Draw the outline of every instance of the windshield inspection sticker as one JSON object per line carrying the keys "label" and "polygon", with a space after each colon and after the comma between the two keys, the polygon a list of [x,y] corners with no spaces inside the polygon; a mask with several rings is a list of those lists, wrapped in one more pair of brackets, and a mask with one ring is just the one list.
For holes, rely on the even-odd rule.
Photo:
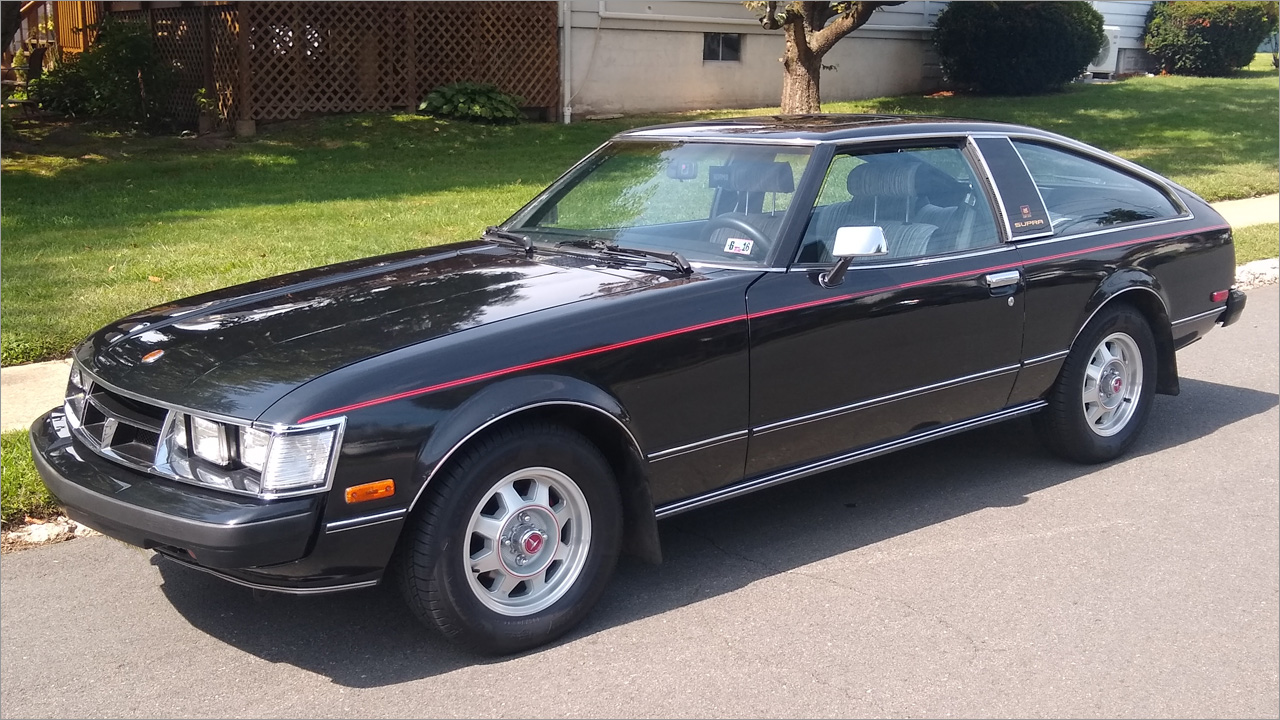
{"label": "windshield inspection sticker", "polygon": [[729,238],[724,247],[723,252],[746,255],[750,255],[753,245],[753,241],[748,239],[736,238]]}

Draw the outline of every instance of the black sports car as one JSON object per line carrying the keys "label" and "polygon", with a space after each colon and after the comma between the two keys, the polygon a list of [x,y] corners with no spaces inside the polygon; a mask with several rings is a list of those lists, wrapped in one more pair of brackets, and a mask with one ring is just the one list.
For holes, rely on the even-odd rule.
{"label": "black sports car", "polygon": [[1125,452],[1147,420],[1154,393],[1178,393],[1176,350],[1239,318],[1246,297],[1234,289],[1232,230],[1202,199],[1148,170],[1064,137],[1025,127],[964,120],[884,116],[748,117],[643,128],[621,134],[585,158],[507,221],[472,241],[355,261],[254,282],[139,312],[98,331],[76,349],[65,404],[35,422],[30,435],[40,473],[73,518],[115,537],[246,586],[304,594],[366,587],[394,575],[422,620],[477,648],[503,653],[543,643],[575,625],[599,597],[621,551],[659,560],[657,519],[982,425],[1030,414],[1050,448],[1070,460],[1101,463]]}

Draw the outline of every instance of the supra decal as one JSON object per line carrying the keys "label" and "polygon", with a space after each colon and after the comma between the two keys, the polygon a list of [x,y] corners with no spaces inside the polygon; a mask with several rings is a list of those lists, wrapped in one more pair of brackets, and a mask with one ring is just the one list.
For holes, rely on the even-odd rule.
{"label": "supra decal", "polygon": [[[298,422],[305,423],[355,410],[430,393],[458,386],[603,353],[622,348],[743,320],[749,320],[812,307],[827,305],[885,292],[904,289],[1024,266],[1024,260],[995,266],[928,278],[892,286],[829,297],[763,311],[747,315],[738,315],[573,353],[492,371],[327,410],[301,418]],[[1146,237],[1031,259],[1033,263],[1050,261],[1095,252],[1107,250],[1184,235],[1220,231],[1231,227],[1223,225]]]}

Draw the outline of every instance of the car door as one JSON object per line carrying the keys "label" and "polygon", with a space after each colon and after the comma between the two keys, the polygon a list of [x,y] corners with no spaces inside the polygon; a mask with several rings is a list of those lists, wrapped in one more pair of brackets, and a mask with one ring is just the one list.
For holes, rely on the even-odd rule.
{"label": "car door", "polygon": [[[751,428],[746,476],[758,476],[859,449],[890,448],[929,435],[931,429],[1002,412],[1017,376],[1022,345],[1022,283],[1017,254],[998,227],[976,150],[965,138],[891,147],[837,149],[788,271],[768,274],[751,286],[747,300],[751,341]],[[873,225],[883,228],[888,254],[855,260],[839,285],[825,288],[820,278],[833,264],[831,252],[837,227]]]}

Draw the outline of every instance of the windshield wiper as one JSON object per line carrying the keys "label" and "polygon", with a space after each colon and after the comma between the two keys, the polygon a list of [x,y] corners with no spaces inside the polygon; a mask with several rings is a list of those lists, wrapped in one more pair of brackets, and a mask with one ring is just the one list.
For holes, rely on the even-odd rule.
{"label": "windshield wiper", "polygon": [[566,246],[578,247],[593,250],[610,256],[654,260],[673,266],[683,274],[692,274],[693,270],[686,258],[678,252],[661,252],[621,246],[598,239],[571,239],[558,242],[555,247]]}
{"label": "windshield wiper", "polygon": [[484,232],[484,236],[494,238],[516,244],[523,249],[527,257],[532,257],[534,253],[534,247],[532,239],[528,236],[504,230],[495,226],[488,226]]}

